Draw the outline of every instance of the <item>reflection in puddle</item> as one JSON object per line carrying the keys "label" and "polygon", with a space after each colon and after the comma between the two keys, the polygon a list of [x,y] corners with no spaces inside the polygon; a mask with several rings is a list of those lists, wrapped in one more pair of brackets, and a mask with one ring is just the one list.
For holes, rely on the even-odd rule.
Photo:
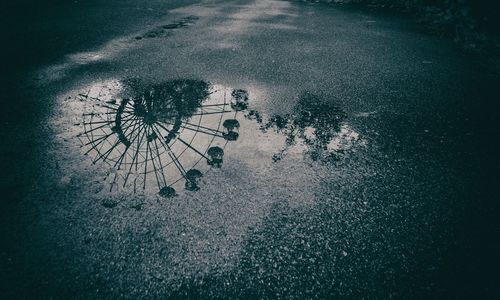
{"label": "reflection in puddle", "polygon": [[274,115],[265,120],[258,111],[252,110],[247,113],[246,117],[254,120],[261,124],[260,128],[264,133],[271,129],[286,136],[285,146],[277,153],[273,154],[273,161],[279,161],[287,154],[292,146],[302,146],[311,159],[315,161],[327,161],[338,160],[338,155],[343,152],[351,148],[355,142],[359,140],[359,134],[354,131],[344,122],[346,115],[336,104],[325,100],[313,94],[305,92],[301,95],[297,104],[294,108],[292,113],[283,115]]}
{"label": "reflection in puddle", "polygon": [[170,197],[177,195],[174,185],[183,180],[185,189],[191,191],[197,191],[203,174],[198,168],[205,166],[218,168],[222,166],[225,146],[228,141],[235,141],[238,137],[239,122],[235,119],[242,102],[248,101],[248,97],[236,97],[237,91],[229,92],[225,87],[213,86],[200,80],[177,80],[156,84],[146,84],[137,80],[129,80],[122,83],[116,82],[103,86],[94,86],[85,94],[80,94],[81,99],[92,104],[88,113],[84,114],[83,131],[79,136],[83,144],[87,149],[85,154],[92,155],[92,163],[107,162],[111,168],[108,180],[111,192],[121,188],[144,189],[151,185],[155,186],[161,196]]}
{"label": "reflection in puddle", "polygon": [[[256,149],[263,149],[276,163],[290,153],[305,153],[312,161],[329,162],[338,160],[342,154],[357,144],[363,143],[358,134],[345,121],[346,115],[335,103],[306,92],[300,96],[297,104],[289,114],[267,116],[255,110],[248,110],[250,94],[247,90],[227,88],[198,80],[185,79],[152,84],[148,84],[139,80],[111,81],[95,85],[79,96],[83,107],[76,109],[85,111],[79,136],[84,148],[84,154],[92,157],[92,163],[107,163],[105,183],[109,186],[109,193],[124,189],[135,192],[139,189],[155,192],[164,197],[174,197],[180,189],[197,192],[206,180],[207,170],[222,168],[224,161],[226,143],[239,140],[241,133],[251,134]],[[251,128],[260,129],[268,138],[264,139],[247,132]],[[240,111],[246,111],[243,118],[237,118]],[[284,145],[280,150],[279,144],[285,136]],[[242,124],[248,127],[240,132]]]}

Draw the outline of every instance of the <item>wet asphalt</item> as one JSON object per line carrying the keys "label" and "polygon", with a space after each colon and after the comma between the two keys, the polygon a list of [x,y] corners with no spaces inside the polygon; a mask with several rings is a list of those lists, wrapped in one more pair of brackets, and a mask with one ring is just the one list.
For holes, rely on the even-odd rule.
{"label": "wet asphalt", "polygon": [[15,46],[10,51],[2,87],[2,195],[0,268],[2,298],[103,298],[284,299],[493,298],[498,294],[497,283],[499,221],[495,187],[499,163],[496,151],[499,74],[479,57],[463,53],[454,43],[425,34],[418,25],[399,16],[352,8],[298,2],[247,0],[184,2],[144,1],[67,3],[51,2],[43,10],[31,9],[21,21],[7,18],[16,29],[7,31]]}

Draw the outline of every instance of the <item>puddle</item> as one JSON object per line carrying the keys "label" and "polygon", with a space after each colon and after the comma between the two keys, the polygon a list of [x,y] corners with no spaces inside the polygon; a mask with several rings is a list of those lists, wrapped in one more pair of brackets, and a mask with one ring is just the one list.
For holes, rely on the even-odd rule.
{"label": "puddle", "polygon": [[111,80],[97,83],[85,89],[74,97],[68,97],[65,111],[66,119],[73,117],[72,133],[63,134],[70,140],[77,136],[81,146],[80,153],[87,157],[84,163],[94,165],[105,174],[99,192],[109,194],[142,192],[168,198],[177,196],[182,191],[194,192],[209,187],[210,177],[220,174],[212,170],[224,168],[227,143],[233,143],[231,161],[245,164],[250,168],[272,168],[271,163],[280,161],[291,155],[287,165],[305,157],[313,162],[326,163],[337,161],[356,146],[364,143],[362,138],[347,122],[347,114],[332,101],[307,92],[301,94],[295,106],[289,114],[267,115],[252,108],[252,96],[259,93],[241,89],[236,89],[192,79],[182,79],[150,84],[137,79],[119,80]]}
{"label": "puddle", "polygon": [[144,190],[152,188],[163,197],[174,197],[180,187],[193,192],[198,190],[200,181],[208,169],[222,167],[224,159],[224,148],[227,142],[237,141],[240,124],[236,117],[242,100],[234,97],[232,91],[224,87],[209,84],[203,81],[186,79],[150,84],[138,80],[116,81],[101,85],[96,85],[78,96],[86,111],[80,125],[82,131],[78,136],[83,146],[84,154],[90,157],[93,164],[106,164],[109,170],[106,181],[110,193],[121,189]]}

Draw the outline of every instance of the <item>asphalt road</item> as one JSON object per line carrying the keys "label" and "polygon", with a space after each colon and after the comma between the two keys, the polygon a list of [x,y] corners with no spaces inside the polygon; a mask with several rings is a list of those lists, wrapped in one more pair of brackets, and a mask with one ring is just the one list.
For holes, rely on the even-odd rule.
{"label": "asphalt road", "polygon": [[452,42],[427,35],[417,25],[401,17],[344,7],[283,1],[124,1],[58,3],[54,1],[42,8],[16,6],[13,11],[29,11],[21,19],[7,18],[9,47],[2,89],[2,194],[0,268],[1,298],[140,298],[315,299],[334,298],[495,298],[497,283],[499,221],[495,187],[499,163],[496,151],[499,75],[480,58],[462,53]]}

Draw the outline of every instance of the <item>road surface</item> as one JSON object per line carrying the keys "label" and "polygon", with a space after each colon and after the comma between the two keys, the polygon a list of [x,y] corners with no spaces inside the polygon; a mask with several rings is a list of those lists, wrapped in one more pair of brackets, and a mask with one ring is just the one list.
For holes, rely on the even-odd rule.
{"label": "road surface", "polygon": [[493,144],[498,135],[498,75],[478,58],[464,54],[452,42],[429,36],[416,25],[400,17],[351,8],[286,1],[241,0],[176,2],[144,1],[74,3],[48,6],[43,14],[32,10],[8,32],[13,44],[2,89],[2,156],[1,293],[8,298],[240,298],[313,299],[336,298],[460,298],[492,296],[496,287],[493,272],[498,264],[498,225],[493,183],[499,164]]}

